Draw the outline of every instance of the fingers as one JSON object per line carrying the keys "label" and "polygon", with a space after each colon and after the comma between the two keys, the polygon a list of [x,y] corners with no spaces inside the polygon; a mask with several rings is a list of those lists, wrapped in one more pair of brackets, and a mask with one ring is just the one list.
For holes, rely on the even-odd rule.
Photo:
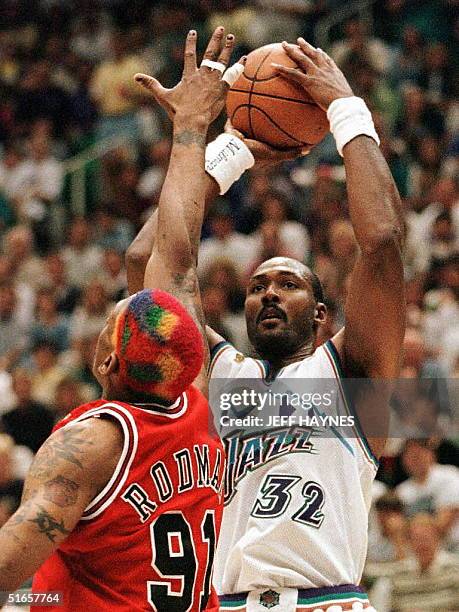
{"label": "fingers", "polygon": [[246,60],[246,55],[236,63],[226,70],[222,77],[222,81],[229,87],[232,87],[243,73]]}
{"label": "fingers", "polygon": [[296,45],[289,44],[284,41],[282,44],[282,46],[287,55],[305,72],[314,67],[315,65],[314,61],[306,54]]}
{"label": "fingers", "polygon": [[140,73],[137,73],[134,77],[135,81],[151,92],[157,101],[161,102],[167,90],[161,85],[157,79],[148,75]]}
{"label": "fingers", "polygon": [[297,39],[297,41],[299,46],[305,55],[306,55],[312,59],[316,58],[318,54],[318,50],[305,40],[305,39],[301,37]]}
{"label": "fingers", "polygon": [[197,34],[195,30],[190,30],[188,33],[185,44],[184,59],[183,75],[191,74],[197,69],[196,56],[196,50]]}
{"label": "fingers", "polygon": [[296,40],[302,52],[317,63],[325,62],[331,63],[334,61],[322,49],[313,47],[312,45],[307,42],[304,38],[301,37]]}
{"label": "fingers", "polygon": [[228,118],[225,124],[224,128],[224,132],[235,136],[241,139],[241,140],[245,140],[245,136],[239,131],[235,128],[233,126],[230,119]]}
{"label": "fingers", "polygon": [[275,63],[271,63],[272,67],[274,68],[277,73],[289,80],[295,82],[299,84],[304,84],[306,80],[306,76],[301,70],[294,68],[289,68]]}
{"label": "fingers", "polygon": [[228,34],[225,39],[224,45],[222,50],[218,58],[218,62],[222,63],[226,66],[228,64],[235,46],[235,38],[233,34]]}
{"label": "fingers", "polygon": [[[219,26],[214,31],[204,54],[204,58],[213,61],[217,61],[221,53],[224,33],[224,26]],[[234,43],[234,37],[233,40]]]}

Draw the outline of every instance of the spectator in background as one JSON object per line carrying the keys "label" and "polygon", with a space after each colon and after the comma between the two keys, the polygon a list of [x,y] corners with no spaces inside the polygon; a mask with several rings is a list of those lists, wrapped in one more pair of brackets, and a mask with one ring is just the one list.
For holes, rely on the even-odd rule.
{"label": "spectator in background", "polygon": [[240,313],[244,308],[245,296],[245,292],[242,287],[236,268],[231,261],[223,258],[217,258],[209,267],[206,276],[206,284],[215,287],[224,287],[227,293],[228,301],[228,305],[231,312],[235,314]]}
{"label": "spectator in background", "polygon": [[392,52],[390,47],[381,40],[375,37],[369,36],[367,26],[365,22],[356,18],[352,18],[347,21],[344,27],[344,32],[345,38],[336,42],[330,50],[330,54],[338,65],[343,69],[351,57],[355,57],[367,61],[374,71],[383,74],[387,74],[392,62]]}
{"label": "spectator in background", "polygon": [[73,29],[70,40],[70,48],[80,57],[91,62],[98,62],[105,59],[109,54],[110,50],[111,28],[110,21],[106,13],[100,10],[96,3],[86,3],[82,14],[75,15]]}
{"label": "spectator in background", "polygon": [[94,355],[100,330],[94,333],[87,332],[80,338],[76,338],[72,343],[74,348],[72,352],[71,361],[68,366],[73,378],[78,381],[84,402],[88,402],[100,397],[102,390],[98,382],[94,377],[92,371]]}
{"label": "spectator in background", "polygon": [[89,89],[89,85],[92,74],[93,67],[91,63],[84,61],[77,61],[75,69],[77,73],[77,83],[69,98],[69,111],[72,131],[78,140],[77,143],[80,146],[85,143],[85,135],[92,130],[97,118],[97,109],[90,96]]}
{"label": "spectator in background", "polygon": [[17,225],[9,230],[5,236],[4,243],[4,251],[8,258],[11,269],[11,274],[18,283],[35,288],[39,285],[43,278],[44,273],[44,269],[42,261],[34,252],[34,238],[31,229],[23,225]]}
{"label": "spectator in background", "polygon": [[391,70],[391,77],[395,85],[402,87],[407,84],[417,84],[423,67],[424,53],[425,42],[420,32],[412,25],[406,25],[403,30],[402,37],[400,43],[393,59]]}
{"label": "spectator in background", "polygon": [[139,179],[137,189],[139,196],[152,202],[157,202],[163,182],[165,177],[170,154],[171,144],[169,139],[163,139],[151,145],[148,152],[148,158],[149,166],[144,170]]}
{"label": "spectator in background", "polygon": [[55,422],[57,422],[68,415],[73,409],[81,405],[85,402],[82,391],[82,385],[75,379],[71,377],[66,377],[60,381],[56,388],[55,396],[52,407],[52,411],[54,415]]}
{"label": "spectator in background", "polygon": [[432,514],[436,528],[442,539],[450,548],[459,548],[459,469],[453,466],[445,465],[439,465],[436,460],[435,451],[429,439],[412,439],[406,441],[402,454],[403,465],[409,476],[408,480],[397,486],[396,493],[404,504],[408,516],[413,516],[421,512],[427,512]]}
{"label": "spectator in background", "polygon": [[35,294],[33,289],[29,284],[16,280],[15,275],[10,257],[4,255],[0,255],[0,285],[4,283],[12,285],[15,290],[17,301],[15,308],[15,320],[26,332],[28,328],[33,315],[35,303]]}
{"label": "spectator in background", "polygon": [[449,98],[454,92],[453,84],[454,72],[451,68],[450,60],[447,47],[445,43],[436,42],[428,46],[425,52],[424,63],[423,69],[418,80],[419,85],[425,90],[427,99],[433,104],[440,104],[445,98]]}
{"label": "spectator in background", "polygon": [[8,503],[8,508],[14,512],[19,507],[23,486],[23,481],[16,478],[13,470],[14,462],[13,452],[14,450],[14,441],[8,434],[0,434],[0,502]]}
{"label": "spectator in background", "polygon": [[229,309],[229,297],[227,288],[223,286],[211,285],[206,286],[205,283],[202,292],[202,302],[207,324],[214,329],[218,329],[221,334],[225,333],[225,338],[231,338],[231,342],[241,351],[246,350],[248,343],[246,332],[245,319],[243,313],[236,315],[232,314]]}
{"label": "spectator in background", "polygon": [[376,532],[370,539],[365,575],[374,577],[379,569],[373,567],[373,563],[388,563],[401,560],[405,558],[409,555],[409,542],[407,529],[408,523],[405,516],[402,501],[392,492],[388,492],[376,499],[374,506],[376,511]]}
{"label": "spectator in background", "polygon": [[0,191],[14,209],[16,198],[20,195],[22,187],[22,183],[24,156],[22,149],[16,141],[5,143],[3,154],[3,158],[0,162]]}
{"label": "spectator in background", "polygon": [[25,133],[28,126],[38,119],[47,119],[51,121],[55,136],[63,136],[68,123],[69,115],[68,96],[62,88],[53,84],[51,80],[51,66],[48,61],[40,59],[34,62],[27,68],[23,77],[18,80],[18,86],[15,118],[21,133]]}
{"label": "spectator in background", "polygon": [[100,116],[97,132],[98,139],[123,136],[134,139],[138,137],[138,126],[135,113],[140,95],[137,87],[133,80],[133,75],[137,72],[144,72],[141,58],[131,53],[127,46],[126,36],[124,32],[119,31],[112,34],[110,44],[110,58],[102,61],[95,70],[91,81],[90,90],[92,97],[98,108]]}
{"label": "spectator in background", "polygon": [[66,373],[64,369],[58,362],[58,351],[56,346],[52,342],[43,341],[32,348],[32,360],[33,364],[32,375],[32,398],[37,401],[49,406],[51,405],[55,395],[56,388],[60,381],[65,377]]}
{"label": "spectator in background", "polygon": [[134,230],[131,222],[126,219],[116,217],[105,209],[101,207],[96,210],[94,221],[95,227],[95,243],[102,249],[112,249],[120,253],[124,253],[128,248],[134,237]]}
{"label": "spectator in background", "polygon": [[66,271],[66,276],[70,284],[80,289],[86,285],[92,277],[99,272],[102,261],[102,250],[91,241],[91,230],[87,219],[81,217],[77,217],[70,223],[68,242],[61,252]]}
{"label": "spectator in background", "polygon": [[203,241],[199,253],[198,269],[201,278],[205,278],[209,266],[218,258],[224,258],[232,262],[241,277],[245,277],[256,254],[256,248],[253,243],[252,238],[234,231],[234,224],[231,210],[227,202],[223,200],[219,200],[212,209],[209,215],[209,223],[211,236]]}
{"label": "spectator in background", "polygon": [[26,446],[35,454],[46,439],[50,434],[53,426],[53,417],[48,407],[44,404],[34,399],[32,395],[32,378],[28,371],[18,367],[13,373],[13,389],[15,396],[15,402],[13,408],[1,417],[1,428],[12,437],[16,444]]}
{"label": "spectator in background", "polygon": [[399,109],[399,115],[395,124],[395,130],[397,137],[403,139],[408,146],[408,150],[412,155],[416,157],[417,146],[420,138],[427,135],[432,135],[438,138],[444,134],[444,119],[441,113],[436,108],[431,106],[428,102],[424,91],[418,86],[414,84],[408,84],[401,90],[402,96],[402,103]]}
{"label": "spectator in background", "polygon": [[17,296],[15,288],[12,282],[4,281],[0,286],[0,369],[9,369],[15,365],[25,348],[27,343],[27,337],[23,327],[18,323],[17,316]]}
{"label": "spectator in background", "polygon": [[47,255],[45,259],[45,276],[42,284],[44,288],[53,293],[56,303],[56,309],[58,313],[68,315],[72,313],[80,297],[80,289],[68,281],[66,270],[63,257],[60,253],[55,252]]}
{"label": "spectator in background", "polygon": [[52,291],[46,288],[38,289],[36,296],[36,318],[30,329],[29,338],[32,347],[44,342],[52,343],[60,353],[69,348],[69,325],[68,318],[58,313],[56,300]]}
{"label": "spectator in background", "polygon": [[393,612],[430,611],[447,612],[459,609],[459,582],[457,578],[459,571],[459,557],[447,552],[442,548],[441,541],[434,519],[430,516],[425,514],[421,514],[411,519],[409,526],[409,539],[412,552],[412,556],[394,565],[391,572],[384,578],[380,579],[369,593],[372,602],[379,612]]}
{"label": "spectator in background", "polygon": [[84,289],[82,297],[82,304],[76,308],[72,316],[70,324],[71,336],[72,340],[78,340],[87,336],[99,333],[104,326],[107,318],[113,305],[109,300],[105,287],[96,277],[91,280],[87,287]]}
{"label": "spectator in background", "polygon": [[290,214],[288,203],[280,193],[270,192],[264,200],[261,206],[261,216],[262,222],[260,230],[254,233],[254,237],[253,245],[257,250],[258,255],[256,261],[263,261],[267,258],[260,254],[263,249],[263,241],[264,233],[262,227],[264,223],[273,224],[276,228],[279,241],[279,248],[284,252],[285,256],[295,258],[303,262],[308,260],[309,256],[310,241],[307,230],[301,223],[289,219]]}
{"label": "spectator in background", "polygon": [[390,87],[389,82],[385,79],[381,78],[381,75],[365,56],[361,56],[350,55],[344,67],[345,73],[349,75],[350,81],[355,94],[364,98],[368,104],[372,112],[376,111],[383,117],[385,125],[392,131],[400,112],[400,98],[398,92]]}
{"label": "spectator in background", "polygon": [[127,280],[126,271],[123,265],[124,261],[119,252],[113,249],[106,249],[103,254],[103,266],[98,278],[103,285],[107,293],[109,300],[113,302],[117,302],[125,297],[127,286]]}

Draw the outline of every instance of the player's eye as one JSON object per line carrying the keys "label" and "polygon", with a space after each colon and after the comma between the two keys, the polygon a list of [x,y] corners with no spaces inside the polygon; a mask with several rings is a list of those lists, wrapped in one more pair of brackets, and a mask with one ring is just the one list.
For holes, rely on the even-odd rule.
{"label": "player's eye", "polygon": [[288,289],[294,289],[298,288],[298,285],[292,281],[285,281],[283,285],[283,287],[287,288]]}
{"label": "player's eye", "polygon": [[257,293],[263,290],[264,290],[264,286],[260,284],[256,285],[254,285],[251,290],[252,293]]}

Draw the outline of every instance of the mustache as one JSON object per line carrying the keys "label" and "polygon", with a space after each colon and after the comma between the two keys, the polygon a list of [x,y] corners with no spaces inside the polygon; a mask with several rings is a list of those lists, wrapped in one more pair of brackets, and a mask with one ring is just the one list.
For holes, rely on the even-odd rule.
{"label": "mustache", "polygon": [[279,307],[273,304],[263,307],[259,314],[257,318],[256,323],[258,323],[262,320],[263,320],[264,315],[266,315],[267,311],[275,311],[275,312],[279,317],[281,319],[286,322],[287,321],[287,317],[284,311]]}

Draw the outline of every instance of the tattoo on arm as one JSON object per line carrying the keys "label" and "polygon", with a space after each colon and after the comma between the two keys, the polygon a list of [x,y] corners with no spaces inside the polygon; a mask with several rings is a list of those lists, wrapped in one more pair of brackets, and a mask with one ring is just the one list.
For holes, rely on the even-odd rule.
{"label": "tattoo on arm", "polygon": [[172,293],[189,309],[190,313],[194,319],[199,325],[201,329],[205,332],[205,319],[201,303],[198,279],[195,270],[192,270],[185,274],[175,273],[172,278],[174,287]]}
{"label": "tattoo on arm", "polygon": [[50,541],[55,542],[55,538],[59,533],[66,536],[70,534],[70,530],[66,530],[63,520],[59,522],[41,506],[38,506],[39,508],[34,519],[29,519],[29,521],[36,524],[40,533],[42,533],[47,536]]}
{"label": "tattoo on arm", "polygon": [[69,462],[81,469],[84,469],[80,459],[84,454],[87,449],[87,446],[92,444],[83,433],[84,429],[78,425],[70,425],[72,426],[62,428],[56,435],[48,440],[37,455],[32,466],[30,473],[30,478],[40,480],[50,477],[54,471],[58,460],[64,460]]}
{"label": "tattoo on arm", "polygon": [[44,498],[49,501],[50,501],[63,508],[66,507],[73,506],[77,503],[79,485],[72,480],[68,479],[61,475],[59,475],[54,478],[44,483]]}
{"label": "tattoo on arm", "polygon": [[185,146],[189,146],[195,144],[202,148],[206,147],[205,146],[206,140],[206,135],[198,132],[194,132],[190,130],[184,130],[173,135],[173,142],[177,144],[181,144]]}

